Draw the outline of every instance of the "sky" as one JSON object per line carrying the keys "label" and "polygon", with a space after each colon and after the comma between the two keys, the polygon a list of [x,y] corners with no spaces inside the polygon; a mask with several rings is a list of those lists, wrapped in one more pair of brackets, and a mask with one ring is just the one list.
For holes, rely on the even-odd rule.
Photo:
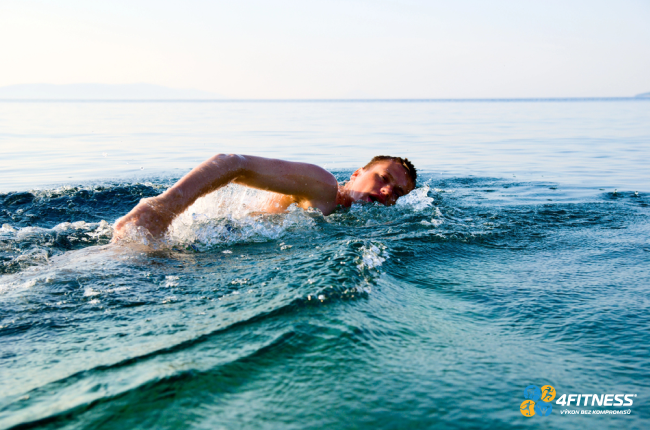
{"label": "sky", "polygon": [[438,1],[392,0],[281,0],[271,1],[227,0],[127,0],[96,1],[56,0],[1,0],[0,13],[0,86],[30,83],[102,83],[111,84],[144,83],[209,91],[229,98],[258,99],[361,98],[492,98],[633,96],[650,90],[650,0],[535,1],[471,0]]}

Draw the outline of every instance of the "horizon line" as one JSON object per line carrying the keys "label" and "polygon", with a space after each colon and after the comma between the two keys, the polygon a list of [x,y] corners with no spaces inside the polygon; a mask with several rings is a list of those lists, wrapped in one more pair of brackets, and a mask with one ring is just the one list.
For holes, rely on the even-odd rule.
{"label": "horizon line", "polygon": [[87,99],[63,98],[59,99],[47,98],[10,98],[4,99],[0,98],[0,102],[143,102],[147,103],[158,102],[191,102],[208,103],[231,102],[343,102],[425,102],[538,102],[577,101],[619,101],[642,100],[650,100],[650,97],[628,96],[618,96],[616,97],[532,97],[510,98],[330,98],[271,98],[267,99],[259,98],[226,98],[204,99],[195,98],[187,99],[93,99]]}

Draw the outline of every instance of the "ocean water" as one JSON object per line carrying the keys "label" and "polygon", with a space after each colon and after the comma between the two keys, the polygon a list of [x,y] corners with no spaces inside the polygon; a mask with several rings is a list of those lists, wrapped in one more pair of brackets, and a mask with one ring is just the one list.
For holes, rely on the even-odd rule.
{"label": "ocean water", "polygon": [[[0,428],[221,428],[308,429],[335,428],[647,428],[650,418],[650,181],[650,100],[553,101],[389,102],[0,102]],[[420,170],[418,188],[392,208],[360,204],[328,216],[293,208],[284,214],[266,215],[257,210],[267,193],[230,186],[200,200],[173,223],[167,246],[151,249],[136,241],[128,246],[111,245],[112,224],[142,198],[157,195],[202,160],[217,152],[238,152],[309,162],[329,168],[341,182],[376,153],[408,156]],[[522,416],[525,387],[552,385],[559,394],[635,394],[631,407],[560,406],[554,402],[551,416]],[[625,410],[623,415],[565,414],[564,411]]]}

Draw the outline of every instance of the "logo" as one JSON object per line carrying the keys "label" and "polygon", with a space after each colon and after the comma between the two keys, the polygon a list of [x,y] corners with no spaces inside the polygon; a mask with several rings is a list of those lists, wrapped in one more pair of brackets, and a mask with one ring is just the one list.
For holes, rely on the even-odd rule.
{"label": "logo", "polygon": [[541,400],[545,402],[549,402],[553,401],[556,395],[556,390],[550,385],[546,385],[541,388]]}
{"label": "logo", "polygon": [[631,415],[632,409],[618,409],[624,407],[632,407],[637,394],[593,394],[589,393],[575,394],[558,393],[552,385],[544,385],[540,388],[536,385],[529,385],[523,389],[524,400],[520,405],[520,413],[526,417],[537,415],[544,417],[551,415],[553,408],[552,402],[556,403],[557,414],[564,415]]}
{"label": "logo", "polygon": [[539,400],[541,397],[542,393],[540,388],[534,385],[530,385],[524,389],[524,397],[525,399],[529,399],[535,401]]}
{"label": "logo", "polygon": [[529,417],[535,415],[535,402],[531,400],[525,400],[520,406],[520,411],[524,416]]}
{"label": "logo", "polygon": [[527,417],[531,417],[535,415],[546,416],[550,415],[552,411],[552,406],[550,402],[556,397],[556,390],[550,385],[545,385],[540,388],[535,385],[529,385],[524,390],[524,395],[525,401],[520,404],[520,412]]}
{"label": "logo", "polygon": [[552,406],[550,403],[542,402],[544,401],[540,401],[536,403],[534,408],[536,413],[541,416],[547,416],[551,414],[552,410]]}

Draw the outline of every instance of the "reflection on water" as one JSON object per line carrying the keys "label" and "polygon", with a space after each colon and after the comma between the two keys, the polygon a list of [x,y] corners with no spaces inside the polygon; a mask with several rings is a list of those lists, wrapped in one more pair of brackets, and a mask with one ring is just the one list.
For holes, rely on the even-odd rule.
{"label": "reflection on water", "polygon": [[513,177],[526,181],[557,181],[566,184],[646,192],[650,177],[644,163],[650,156],[650,99],[612,101],[499,102],[305,103],[235,102],[196,103],[150,102],[66,103],[44,102],[16,103],[0,102],[0,169],[3,173],[0,191],[19,191],[37,187],[65,184],[75,185],[110,179],[125,180],[159,178],[162,174],[176,177],[217,152],[245,153],[315,163],[329,169],[356,169],[378,153],[408,156],[418,168],[446,175]]}

